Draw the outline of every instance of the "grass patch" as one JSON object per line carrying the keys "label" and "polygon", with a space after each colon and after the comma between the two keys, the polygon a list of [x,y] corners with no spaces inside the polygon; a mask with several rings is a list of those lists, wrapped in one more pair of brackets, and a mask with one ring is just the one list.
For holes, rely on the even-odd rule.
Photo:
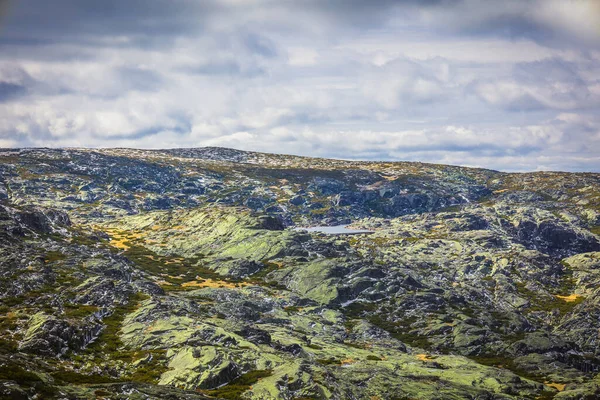
{"label": "grass patch", "polygon": [[66,255],[63,253],[59,251],[51,251],[47,252],[44,258],[45,262],[48,263],[59,261],[66,259]]}
{"label": "grass patch", "polygon": [[[126,377],[127,380],[154,384],[158,383],[161,375],[169,369],[167,363],[166,350],[153,350],[148,352],[144,352],[145,356],[150,355],[151,357],[149,361],[139,364],[134,372]],[[139,354],[135,354],[134,357],[139,357]]]}
{"label": "grass patch", "polygon": [[[412,317],[406,318],[396,321],[390,321],[375,312],[378,309],[378,305],[374,303],[364,303],[356,302],[349,305],[343,310],[346,316],[350,320],[346,320],[345,326],[347,330],[352,330],[356,322],[354,320],[362,318],[374,325],[390,333],[392,337],[412,346],[428,349],[430,344],[426,337],[420,335],[409,333],[410,325],[417,321],[417,317]],[[384,309],[382,315],[388,314]]]}
{"label": "grass patch", "polygon": [[127,245],[131,247],[124,250],[123,254],[140,268],[155,275],[159,276],[167,282],[178,285],[183,282],[195,280],[197,276],[203,279],[211,279],[216,281],[239,282],[239,280],[224,276],[208,268],[197,265],[200,261],[199,259],[184,259],[162,256],[143,246],[128,242]]}
{"label": "grass patch", "polygon": [[521,369],[514,363],[513,359],[500,355],[495,355],[486,354],[479,356],[475,356],[467,357],[480,364],[493,367],[500,367],[506,369],[523,378],[543,383],[544,377],[534,373],[528,370]]}
{"label": "grass patch", "polygon": [[59,371],[51,373],[51,374],[55,379],[63,383],[72,384],[98,384],[113,383],[118,382],[118,380],[103,375],[91,374],[82,374],[72,371]]}
{"label": "grass patch", "polygon": [[0,338],[0,353],[13,353],[17,352],[18,348],[18,343],[15,341],[2,338]]}
{"label": "grass patch", "polygon": [[[552,312],[557,309],[561,316],[567,314],[573,310],[577,305],[582,303],[586,299],[583,297],[579,297],[572,301],[565,301],[559,298],[553,296],[551,299],[540,299],[536,293],[526,288],[524,283],[517,283],[515,285],[519,294],[530,302],[529,306],[529,310],[533,312]],[[560,293],[564,293],[566,290],[566,286],[562,287]]]}
{"label": "grass patch", "polygon": [[368,321],[374,325],[390,333],[392,337],[413,347],[428,349],[432,346],[426,336],[415,334],[409,332],[410,324],[414,322],[412,318],[396,321],[389,321],[383,318],[379,315],[375,315],[368,318]]}
{"label": "grass patch", "polygon": [[100,335],[97,340],[89,345],[86,350],[87,354],[92,354],[97,357],[103,358],[110,354],[113,358],[117,358],[119,354],[119,348],[123,345],[118,334],[126,315],[132,313],[138,307],[138,303],[148,298],[148,296],[140,293],[136,293],[130,297],[128,304],[116,307],[112,314],[104,319],[105,328]]}
{"label": "grass patch", "polygon": [[331,358],[317,359],[316,362],[322,365],[340,365],[341,363],[341,361],[340,360],[333,357],[329,357]]}
{"label": "grass patch", "polygon": [[65,315],[69,318],[74,318],[79,319],[84,318],[98,311],[98,307],[91,305],[81,305],[68,303],[64,305],[64,309]]}
{"label": "grass patch", "polygon": [[43,288],[38,289],[27,292],[17,296],[8,297],[1,299],[3,306],[13,307],[24,304],[35,304],[41,299],[43,295],[48,294],[54,293],[56,289],[46,284]]}
{"label": "grass patch", "polygon": [[28,371],[14,364],[0,366],[0,381],[14,381],[20,386],[27,388],[34,388],[36,393],[40,395],[40,398],[50,398],[58,394],[56,389],[44,383],[40,377],[36,374]]}
{"label": "grass patch", "polygon": [[587,229],[591,232],[596,235],[600,236],[600,225],[596,226],[593,226]]}
{"label": "grass patch", "polygon": [[210,396],[218,398],[236,400],[241,398],[241,395],[262,378],[268,377],[272,375],[272,370],[255,370],[244,374],[235,379],[225,386],[217,389],[204,391]]}

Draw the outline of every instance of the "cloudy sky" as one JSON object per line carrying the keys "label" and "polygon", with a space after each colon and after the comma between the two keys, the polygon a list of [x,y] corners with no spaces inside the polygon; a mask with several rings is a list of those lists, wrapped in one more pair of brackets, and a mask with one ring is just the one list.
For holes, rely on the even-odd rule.
{"label": "cloudy sky", "polygon": [[58,146],[155,148],[221,146],[252,150],[351,159],[411,160],[478,166],[510,171],[541,170],[600,171],[600,0],[102,0],[0,0],[0,147]]}

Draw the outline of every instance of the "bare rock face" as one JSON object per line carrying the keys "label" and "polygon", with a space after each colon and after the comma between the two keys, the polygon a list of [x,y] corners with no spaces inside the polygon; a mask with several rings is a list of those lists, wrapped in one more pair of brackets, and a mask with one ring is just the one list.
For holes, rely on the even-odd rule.
{"label": "bare rock face", "polygon": [[77,351],[82,349],[95,338],[102,328],[101,324],[91,320],[81,324],[74,324],[43,313],[37,313],[32,318],[30,322],[24,338],[20,344],[20,350],[27,352],[48,356],[59,357],[64,355],[69,351]]}
{"label": "bare rock face", "polygon": [[44,210],[39,208],[18,212],[16,215],[16,219],[27,228],[42,233],[53,233],[56,229],[70,226],[71,222],[67,213],[65,212],[54,210]]}
{"label": "bare rock face", "polygon": [[259,228],[274,231],[280,231],[286,228],[285,227],[285,226],[280,219],[274,217],[268,216],[267,217],[263,217],[259,219]]}
{"label": "bare rock face", "polygon": [[572,254],[597,251],[600,250],[600,240],[587,232],[572,226],[566,226],[558,221],[542,221],[538,223],[530,220],[523,220],[518,222],[517,231],[517,235],[519,239],[527,245],[536,248],[541,248],[551,253]]}

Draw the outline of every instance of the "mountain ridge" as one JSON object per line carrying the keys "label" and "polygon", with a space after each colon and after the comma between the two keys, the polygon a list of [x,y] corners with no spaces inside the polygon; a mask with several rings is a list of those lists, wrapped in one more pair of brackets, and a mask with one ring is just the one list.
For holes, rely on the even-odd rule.
{"label": "mountain ridge", "polygon": [[[255,155],[260,156],[278,156],[298,158],[312,160],[317,160],[363,164],[391,163],[424,165],[435,166],[442,166],[483,170],[507,174],[567,173],[578,174],[596,174],[599,172],[587,171],[572,171],[550,170],[527,171],[511,172],[493,169],[480,166],[469,166],[454,164],[449,164],[430,162],[398,160],[373,160],[315,157],[303,155],[255,151],[251,150],[243,150],[234,148],[215,146],[206,146],[202,147],[184,147],[162,148],[143,148],[125,147],[100,147],[96,148],[90,147],[28,147],[0,148],[0,151],[6,152],[15,151],[56,150],[58,151],[63,150],[67,151],[71,150],[80,151],[108,151],[115,150],[126,151],[133,150],[133,151],[161,153],[192,152],[201,150],[206,151],[238,153]],[[228,161],[225,159],[215,159],[218,161]]]}
{"label": "mountain ridge", "polygon": [[[124,149],[0,151],[0,398],[125,398],[360,399],[579,399],[600,397],[600,349],[596,334],[600,328],[600,173],[511,173],[424,163],[357,162],[310,158],[310,169],[302,157],[212,149],[198,153],[184,148],[183,154],[252,158],[253,163],[193,158],[153,151]],[[302,226],[351,225],[371,233],[343,236],[303,231]]]}

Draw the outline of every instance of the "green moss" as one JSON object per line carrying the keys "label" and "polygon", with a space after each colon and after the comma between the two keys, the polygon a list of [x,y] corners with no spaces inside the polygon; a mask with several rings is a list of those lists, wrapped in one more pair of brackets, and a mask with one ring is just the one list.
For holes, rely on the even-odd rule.
{"label": "green moss", "polygon": [[[135,372],[127,376],[126,379],[132,381],[156,384],[160,379],[161,375],[168,370],[166,352],[166,350],[155,350],[147,352],[141,352],[150,356],[150,361],[140,363],[136,368]],[[134,355],[139,357],[139,354]]]}
{"label": "green moss", "polygon": [[264,278],[270,273],[278,269],[279,269],[279,265],[276,263],[271,262],[267,261],[263,261],[263,263],[264,267],[259,271],[252,275],[253,280],[254,279],[260,279]]}
{"label": "green moss", "polygon": [[354,302],[349,305],[343,309],[345,315],[350,319],[355,319],[362,318],[369,314],[377,309],[377,304],[373,303],[368,303]]}
{"label": "green moss", "polygon": [[0,366],[0,381],[14,381],[19,385],[26,388],[34,388],[36,393],[42,398],[49,398],[57,394],[57,390],[54,388],[44,383],[42,379],[36,374],[28,371],[17,365],[12,363],[10,364]]}
{"label": "green moss", "polygon": [[64,305],[65,315],[69,318],[75,318],[79,319],[84,318],[98,311],[98,307],[91,305],[81,305],[68,303]]}
{"label": "green moss", "polygon": [[241,395],[260,379],[268,377],[272,375],[272,370],[255,370],[242,375],[223,387],[218,389],[205,391],[210,396],[225,399],[229,399],[236,400],[241,398]]}
{"label": "green moss", "polygon": [[88,246],[93,246],[101,242],[100,240],[94,237],[85,236],[85,235],[80,234],[78,235],[74,235],[72,238],[72,243],[79,245]]}
{"label": "green moss", "polygon": [[288,314],[291,314],[296,313],[300,311],[300,308],[296,306],[287,306],[283,308]]}
{"label": "green moss", "polygon": [[59,288],[47,285],[39,289],[29,291],[20,295],[11,297],[7,297],[1,300],[4,306],[13,307],[24,304],[34,304],[41,300],[43,295],[55,292]]}
{"label": "green moss", "polygon": [[[352,330],[356,323],[356,319],[361,318],[365,319],[372,324],[390,333],[395,338],[409,345],[426,349],[432,346],[426,337],[421,335],[410,333],[410,326],[417,321],[417,317],[410,317],[394,321],[390,321],[381,315],[386,315],[385,308],[373,303],[365,303],[355,302],[346,307],[344,310],[345,315],[350,319],[345,321],[345,326],[347,330]],[[376,313],[374,311],[381,307],[384,312]]]}
{"label": "green moss", "polygon": [[408,318],[396,321],[389,321],[380,315],[373,315],[368,318],[368,321],[374,325],[389,332],[393,337],[413,347],[417,347],[427,349],[431,348],[431,344],[426,336],[415,334],[410,332],[410,325],[415,322],[416,318]]}
{"label": "green moss", "polygon": [[478,363],[483,365],[506,369],[523,378],[543,383],[545,377],[539,375],[534,373],[530,370],[526,370],[518,367],[515,363],[513,359],[502,355],[494,354],[484,354],[484,355],[468,357]]}
{"label": "green moss", "polygon": [[344,322],[344,328],[345,328],[347,332],[351,332],[354,328],[360,321],[359,319],[346,319]]}
{"label": "green moss", "polygon": [[14,353],[17,351],[18,347],[18,343],[15,341],[4,338],[0,338],[0,353]]}
{"label": "green moss", "polygon": [[66,259],[66,255],[63,253],[59,251],[50,251],[48,252],[47,252],[44,258],[45,262],[49,263]]}
{"label": "green moss", "polygon": [[89,354],[93,354],[98,357],[104,357],[108,355],[112,358],[117,358],[119,355],[119,348],[123,345],[118,334],[126,315],[133,312],[137,307],[140,302],[148,298],[148,296],[140,293],[136,293],[130,297],[128,304],[116,307],[112,314],[103,320],[105,327],[98,339],[87,347],[86,352]]}
{"label": "green moss", "polygon": [[460,205],[452,205],[454,206],[449,206],[441,209],[440,212],[457,212],[461,210],[462,208],[462,206]]}
{"label": "green moss", "polygon": [[[142,269],[155,275],[160,275],[166,281],[175,285],[178,285],[183,282],[187,281],[196,280],[198,276],[203,279],[223,280],[230,282],[238,282],[238,280],[218,274],[217,272],[199,265],[200,259],[187,259],[183,261],[170,257],[162,256],[143,246],[131,243],[129,248],[124,251],[124,255]],[[182,278],[181,279],[173,278],[173,276]]]}
{"label": "green moss", "polygon": [[71,384],[98,384],[111,383],[118,382],[118,380],[103,375],[91,374],[83,374],[72,371],[59,371],[51,373],[52,377],[59,381],[59,382]]}
{"label": "green moss", "polygon": [[15,331],[18,327],[18,321],[16,317],[2,316],[4,317],[0,317],[0,332],[11,331]]}
{"label": "green moss", "polygon": [[24,383],[27,385],[33,383],[42,381],[40,377],[37,374],[27,371],[16,365],[12,365],[8,366],[0,366],[0,380],[11,380],[15,381],[19,383]]}
{"label": "green moss", "polygon": [[545,311],[550,312],[554,310],[558,310],[561,315],[569,314],[577,305],[582,303],[585,299],[582,297],[578,297],[577,299],[568,302],[557,298],[555,298],[549,301],[535,305],[530,308],[533,311]]}
{"label": "green moss", "polygon": [[[519,294],[530,302],[529,307],[529,311],[546,312],[552,312],[556,309],[562,316],[571,312],[579,303],[580,305],[586,298],[579,297],[573,301],[568,302],[555,297],[548,299],[547,297],[541,298],[534,292],[526,288],[524,283],[516,283],[515,285]],[[571,287],[570,281],[567,280],[560,289],[560,293],[568,294]]]}
{"label": "green moss", "polygon": [[340,360],[333,357],[328,358],[318,359],[317,358],[316,362],[322,365],[338,365],[342,362]]}

